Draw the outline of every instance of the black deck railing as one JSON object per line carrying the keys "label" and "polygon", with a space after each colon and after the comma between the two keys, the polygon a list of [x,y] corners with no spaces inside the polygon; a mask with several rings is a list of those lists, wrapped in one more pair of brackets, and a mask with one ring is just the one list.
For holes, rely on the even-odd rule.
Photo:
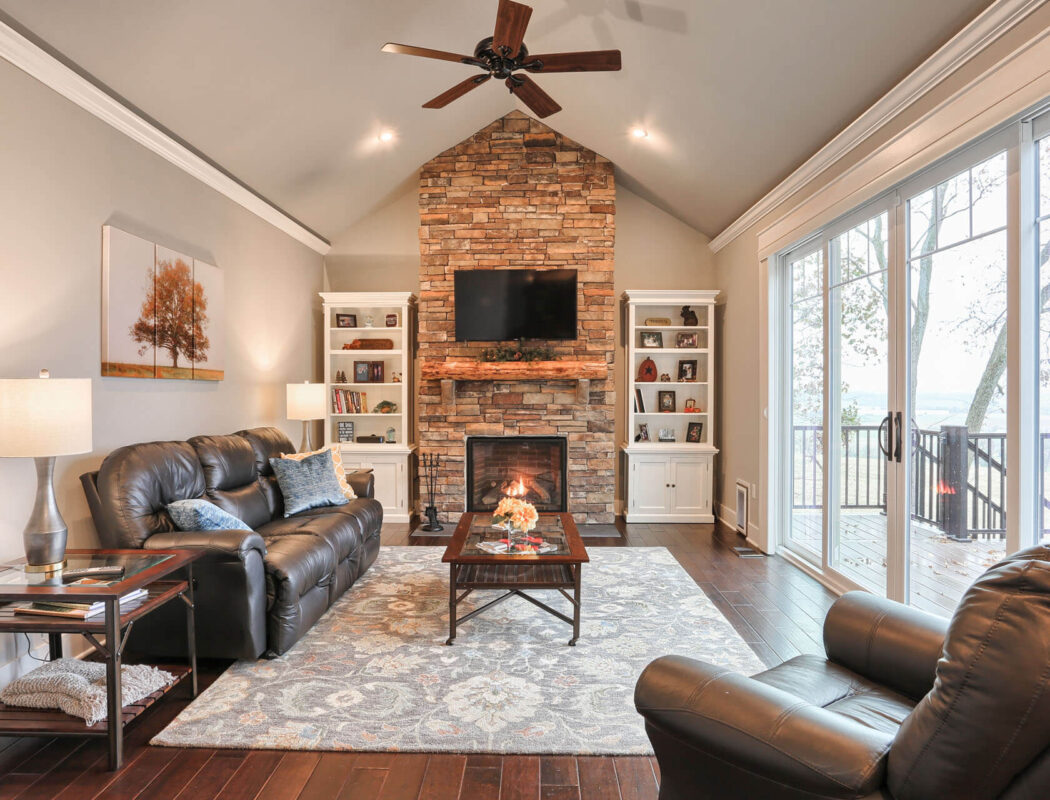
{"label": "black deck railing", "polygon": [[[941,529],[950,537],[956,539],[1005,535],[1006,433],[970,433],[962,426],[943,426],[938,430],[919,430],[914,431],[911,496],[913,517]],[[841,427],[839,499],[841,508],[886,510],[886,460],[878,445],[879,426],[856,425]],[[823,470],[823,429],[815,425],[800,425],[793,428],[793,507],[798,508],[820,508],[822,504]],[[1050,434],[1041,434],[1039,448],[1040,528],[1045,535],[1048,531],[1050,500],[1047,496],[1046,470],[1050,463]]]}

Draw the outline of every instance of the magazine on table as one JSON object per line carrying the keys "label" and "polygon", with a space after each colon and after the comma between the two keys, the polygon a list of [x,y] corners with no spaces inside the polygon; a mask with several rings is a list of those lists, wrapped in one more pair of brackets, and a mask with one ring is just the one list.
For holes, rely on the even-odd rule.
{"label": "magazine on table", "polygon": [[[14,613],[47,616],[53,616],[77,619],[85,619],[102,614],[105,610],[105,604],[102,600],[89,603],[80,603],[64,601],[46,601],[42,600],[15,607]],[[148,593],[145,587],[131,591],[121,596],[119,601],[122,608],[127,605],[146,597]],[[105,586],[112,585],[115,581],[85,578],[71,582],[69,586]]]}
{"label": "magazine on table", "polygon": [[482,551],[496,555],[532,555],[548,553],[557,550],[557,546],[538,537],[525,536],[508,552],[508,540],[492,540],[479,542],[477,546]]}

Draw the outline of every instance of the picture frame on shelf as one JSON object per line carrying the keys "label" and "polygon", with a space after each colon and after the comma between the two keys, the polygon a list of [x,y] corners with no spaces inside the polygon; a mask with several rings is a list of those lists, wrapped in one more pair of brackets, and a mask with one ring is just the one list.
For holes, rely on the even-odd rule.
{"label": "picture frame on shelf", "polygon": [[658,392],[658,410],[662,413],[674,413],[676,410],[676,393],[672,390],[662,390]]}
{"label": "picture frame on shelf", "polygon": [[663,442],[675,442],[676,440],[675,432],[673,428],[660,428],[658,434],[658,441]]}
{"label": "picture frame on shelf", "polygon": [[371,366],[373,362],[365,361],[353,361],[354,383],[371,383]]}
{"label": "picture frame on shelf", "polygon": [[337,422],[338,438],[339,443],[353,443],[355,432],[355,425],[354,421],[341,421]]}
{"label": "picture frame on shelf", "polygon": [[357,328],[357,319],[356,314],[344,313],[335,313],[335,327],[340,328]]}
{"label": "picture frame on shelf", "polygon": [[686,442],[691,443],[702,443],[703,422],[689,422],[688,424],[686,436]]}
{"label": "picture frame on shelf", "polygon": [[698,348],[698,334],[695,332],[678,332],[676,336],[675,348]]}
{"label": "picture frame on shelf", "polygon": [[635,437],[635,442],[647,442],[651,441],[650,437],[649,428],[647,423],[640,423],[638,426],[638,432]]}
{"label": "picture frame on shelf", "polygon": [[640,331],[640,347],[645,348],[654,349],[663,348],[663,336],[662,332],[656,331]]}
{"label": "picture frame on shelf", "polygon": [[678,361],[677,382],[693,382],[697,381],[698,359],[681,359]]}
{"label": "picture frame on shelf", "polygon": [[370,363],[370,368],[369,372],[370,376],[370,382],[377,383],[385,383],[385,378],[384,374],[385,370],[385,366],[383,361],[374,361]]}
{"label": "picture frame on shelf", "polygon": [[699,408],[697,407],[695,398],[687,398],[685,402],[683,410],[686,412],[694,413],[699,412]]}

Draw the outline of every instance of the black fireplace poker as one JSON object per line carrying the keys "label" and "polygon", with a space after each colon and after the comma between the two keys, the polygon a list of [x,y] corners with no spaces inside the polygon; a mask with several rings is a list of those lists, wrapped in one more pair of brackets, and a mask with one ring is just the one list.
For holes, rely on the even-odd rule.
{"label": "black fireplace poker", "polygon": [[421,530],[427,532],[439,532],[444,530],[438,519],[438,512],[434,504],[434,497],[436,489],[437,470],[439,463],[439,457],[437,453],[423,454],[421,458],[428,495],[428,504],[423,513],[427,520],[425,525],[421,526]]}

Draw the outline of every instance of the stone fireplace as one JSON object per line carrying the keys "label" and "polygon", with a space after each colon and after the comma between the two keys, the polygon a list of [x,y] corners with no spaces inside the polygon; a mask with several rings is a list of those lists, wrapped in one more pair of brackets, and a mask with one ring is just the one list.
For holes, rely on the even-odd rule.
{"label": "stone fireplace", "polygon": [[[581,523],[611,523],[614,518],[615,467],[613,362],[615,343],[614,250],[615,228],[615,187],[613,165],[605,158],[516,110],[424,164],[420,172],[419,196],[420,282],[418,325],[418,360],[423,367],[460,360],[476,362],[482,351],[496,343],[455,341],[454,273],[459,270],[516,268],[577,270],[578,337],[574,340],[541,342],[553,348],[559,365],[569,361],[599,363],[602,375],[587,382],[555,376],[456,380],[453,391],[444,391],[440,380],[426,379],[419,381],[418,416],[420,450],[440,457],[435,504],[443,520],[453,522],[475,502],[488,505],[467,488],[467,444],[474,437],[556,437],[565,443],[566,470],[562,485],[566,509]],[[487,479],[502,482],[503,475]]]}
{"label": "stone fireplace", "polygon": [[541,512],[567,511],[567,439],[563,436],[469,436],[466,441],[466,511],[492,511],[503,497],[508,496],[521,498],[532,504]]}

